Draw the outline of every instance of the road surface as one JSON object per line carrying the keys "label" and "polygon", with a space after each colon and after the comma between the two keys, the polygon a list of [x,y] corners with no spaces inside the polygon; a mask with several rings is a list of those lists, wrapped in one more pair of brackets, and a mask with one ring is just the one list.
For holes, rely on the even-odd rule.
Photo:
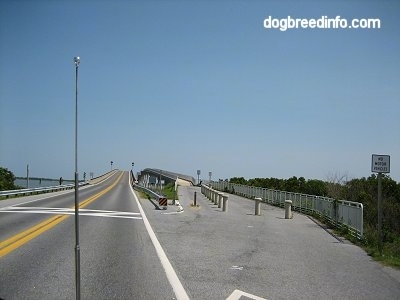
{"label": "road surface", "polygon": [[[81,299],[174,299],[175,297],[145,226],[137,205],[128,183],[128,172],[119,172],[101,184],[80,190],[80,202],[93,201],[81,208],[80,227],[81,269]],[[1,278],[0,283],[0,298],[9,299],[75,299],[75,229],[73,216],[61,215],[64,219],[54,227],[50,228],[31,240],[3,255],[0,259]],[[60,194],[54,197],[47,195],[34,196],[35,201],[22,203],[13,207],[3,206],[13,201],[7,200],[1,201],[0,224],[0,239],[3,243],[18,234],[42,222],[59,215],[49,214],[49,208],[59,208],[68,209],[74,206],[74,191]],[[18,240],[10,244],[15,246]],[[112,212],[124,212],[124,214]]]}
{"label": "road surface", "polygon": [[[261,216],[254,216],[254,202],[231,194],[228,201],[228,211],[224,212],[201,195],[199,187],[179,187],[179,201],[184,210],[180,212],[179,206],[169,206],[167,210],[157,209],[157,203],[133,193],[129,185],[128,172],[118,172],[104,182],[80,189],[81,299],[218,299],[224,300],[299,299],[400,299],[400,271],[385,267],[375,262],[361,249],[330,234],[306,216],[296,213],[293,219],[284,220],[284,211],[280,208],[264,205]],[[61,192],[0,201],[0,299],[75,299],[75,260],[74,256],[75,234],[73,211],[74,191]],[[198,207],[191,206],[196,191]]]}

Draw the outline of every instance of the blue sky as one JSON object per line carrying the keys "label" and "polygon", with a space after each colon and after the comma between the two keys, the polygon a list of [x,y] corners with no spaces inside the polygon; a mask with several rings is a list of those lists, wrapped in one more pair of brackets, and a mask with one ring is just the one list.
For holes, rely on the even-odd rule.
{"label": "blue sky", "polygon": [[[13,171],[16,176],[23,176],[29,163],[31,176],[73,178],[74,170],[75,56],[81,56],[79,71],[79,173],[90,172],[99,175],[109,170],[111,160],[116,168],[128,170],[134,161],[136,171],[149,167],[173,171],[197,177],[196,170],[200,168],[205,179],[211,170],[214,178],[230,178],[235,176],[288,178],[293,176],[326,180],[332,174],[346,174],[349,179],[371,175],[371,154],[391,154],[391,177],[400,182],[400,3],[396,1],[108,1],[4,1],[0,3],[0,165]],[[263,28],[263,20],[268,17],[318,18],[322,16],[347,18],[380,18],[381,29],[293,29],[285,31]]]}

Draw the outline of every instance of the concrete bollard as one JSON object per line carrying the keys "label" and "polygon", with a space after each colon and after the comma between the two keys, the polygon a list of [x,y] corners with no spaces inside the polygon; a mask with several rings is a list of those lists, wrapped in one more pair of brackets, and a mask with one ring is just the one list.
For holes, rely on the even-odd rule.
{"label": "concrete bollard", "polygon": [[223,199],[222,207],[222,211],[227,211],[228,201],[228,195],[223,194],[222,198],[223,197],[222,201]]}
{"label": "concrete bollard", "polygon": [[222,205],[223,193],[218,193],[218,208],[221,208]]}
{"label": "concrete bollard", "polygon": [[290,200],[285,200],[285,219],[291,219],[292,217],[292,210],[291,212],[292,201]]}
{"label": "concrete bollard", "polygon": [[215,190],[214,192],[214,196],[213,201],[214,199],[214,204],[217,205],[218,203],[218,199],[219,195],[218,197],[218,191]]}
{"label": "concrete bollard", "polygon": [[256,198],[255,199],[255,215],[257,216],[261,215],[260,207],[262,199],[263,198],[258,198],[260,197]]}

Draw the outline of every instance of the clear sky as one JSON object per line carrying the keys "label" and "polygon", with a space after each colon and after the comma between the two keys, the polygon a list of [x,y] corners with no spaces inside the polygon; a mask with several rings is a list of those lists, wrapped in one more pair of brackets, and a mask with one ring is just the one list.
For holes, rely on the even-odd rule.
{"label": "clear sky", "polygon": [[[29,163],[31,176],[72,179],[74,175],[75,75],[74,56],[80,56],[79,84],[79,173],[100,175],[110,169],[110,160],[118,169],[129,170],[133,161],[136,171],[149,167],[163,169],[197,177],[196,170],[201,169],[201,177],[207,179],[210,170],[215,178],[247,177],[267,177],[288,178],[293,176],[325,180],[331,174],[347,174],[350,179],[371,175],[371,154],[387,154],[391,156],[391,177],[400,182],[400,1],[160,1],[15,1],[1,0],[0,5],[0,165],[9,169],[17,176],[24,176]],[[271,18],[346,18],[349,22],[354,18],[380,18],[381,29],[292,29],[285,31],[264,28],[264,19]]]}

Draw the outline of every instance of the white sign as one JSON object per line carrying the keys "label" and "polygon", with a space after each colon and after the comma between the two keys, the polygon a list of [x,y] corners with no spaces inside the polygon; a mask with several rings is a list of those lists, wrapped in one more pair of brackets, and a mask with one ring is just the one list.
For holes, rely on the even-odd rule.
{"label": "white sign", "polygon": [[379,155],[373,154],[372,157],[371,171],[377,173],[390,173],[390,156],[388,155]]}

